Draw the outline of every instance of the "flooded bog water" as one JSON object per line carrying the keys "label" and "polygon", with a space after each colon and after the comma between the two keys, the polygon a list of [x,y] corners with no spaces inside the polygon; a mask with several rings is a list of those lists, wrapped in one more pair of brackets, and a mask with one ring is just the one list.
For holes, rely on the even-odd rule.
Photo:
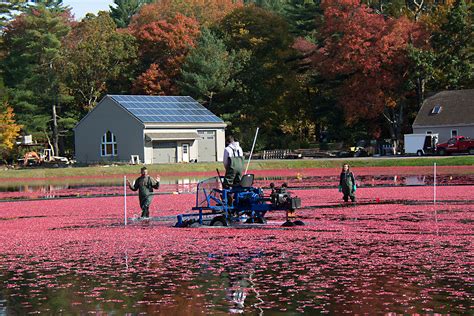
{"label": "flooded bog water", "polygon": [[[223,315],[231,314],[262,315],[328,314],[339,315],[368,314],[472,314],[472,240],[474,206],[471,202],[474,185],[473,175],[440,175],[436,181],[444,186],[438,193],[438,203],[431,206],[433,176],[420,174],[356,176],[361,188],[357,193],[358,201],[375,201],[367,204],[341,206],[341,195],[337,190],[338,176],[305,175],[257,177],[255,185],[267,187],[271,183],[288,182],[301,198],[305,209],[297,211],[306,226],[282,229],[284,214],[268,215],[268,225],[236,228],[173,228],[175,221],[140,222],[124,227],[123,220],[123,178],[24,182],[20,184],[0,183],[0,199],[21,199],[52,198],[39,201],[0,202],[0,316],[33,314],[64,315],[106,314]],[[173,218],[178,214],[190,212],[195,202],[194,191],[199,177],[162,177],[160,193],[178,192],[191,194],[157,196],[151,210],[152,215]],[[136,196],[128,198],[129,216],[138,216],[140,210]],[[94,195],[107,195],[107,198],[73,199]],[[425,204],[396,203],[402,199]]]}
{"label": "flooded bog water", "polygon": [[[301,210],[306,226],[282,229],[283,215],[269,217],[269,224],[237,228],[173,228],[174,222],[143,222],[123,227],[123,197],[6,202],[0,205],[0,315],[50,314],[55,315],[115,314],[218,315],[241,313],[248,315],[331,314],[468,314],[472,311],[472,237],[474,206],[466,202],[462,204],[416,205],[380,204]],[[152,209],[152,214],[171,215],[190,210],[195,200],[191,195],[166,195],[158,198]],[[366,193],[387,191],[387,196],[420,196],[431,189],[417,187],[367,188]],[[445,187],[446,198],[471,199],[471,187]],[[303,191],[303,205],[312,199],[330,198],[329,189]],[[130,197],[129,204],[138,213],[136,197]]]}
{"label": "flooded bog water", "polygon": [[[10,182],[0,182],[0,201],[20,199],[36,199],[70,197],[115,196],[123,194],[123,178],[89,178],[81,180],[70,179],[47,181]],[[269,187],[270,183],[274,182],[279,185],[285,182],[289,183],[290,188],[299,189],[337,187],[340,179],[336,176],[257,176],[254,182],[255,186]],[[361,187],[419,186],[426,186],[433,185],[433,175],[382,175],[378,176],[368,175],[356,176],[357,183]],[[194,193],[198,182],[204,178],[170,177],[161,179],[159,194],[174,193]],[[474,175],[441,175],[436,177],[437,185],[474,185]]]}
{"label": "flooded bog water", "polygon": [[[79,182],[75,181],[68,182],[67,179],[60,181],[33,181],[26,183],[0,183],[0,200],[31,199],[42,199],[55,198],[78,197],[105,196],[112,196],[123,195],[123,179],[116,179],[91,178]],[[199,179],[193,178],[166,178],[161,180],[160,185],[160,190],[163,194],[176,192],[181,193],[190,193],[195,192]]]}

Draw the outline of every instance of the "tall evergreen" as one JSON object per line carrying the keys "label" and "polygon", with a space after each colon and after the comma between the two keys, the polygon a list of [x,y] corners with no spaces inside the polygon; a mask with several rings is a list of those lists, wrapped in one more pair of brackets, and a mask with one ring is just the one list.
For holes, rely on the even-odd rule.
{"label": "tall evergreen", "polygon": [[453,89],[474,88],[474,43],[473,22],[474,4],[468,4],[463,0],[458,0],[455,4],[449,11],[447,15],[446,22],[442,24],[438,32],[433,33],[432,44],[436,56],[435,63],[435,80],[438,89]]}
{"label": "tall evergreen", "polygon": [[0,31],[4,28],[6,24],[10,21],[15,13],[20,13],[25,9],[27,5],[25,0],[10,0],[12,1],[4,2],[0,2]]}
{"label": "tall evergreen", "polygon": [[188,94],[192,96],[200,102],[203,103],[216,114],[222,114],[224,110],[223,107],[228,96],[237,86],[235,75],[242,69],[242,65],[245,60],[245,55],[238,54],[233,51],[229,52],[223,40],[207,29],[203,29],[196,48],[191,51],[184,62],[181,73],[181,79],[179,83],[181,94]]}
{"label": "tall evergreen", "polygon": [[303,37],[312,42],[316,42],[316,34],[317,26],[321,20],[323,12],[320,6],[320,0],[289,0],[283,13],[290,26],[290,32],[297,37]]}
{"label": "tall evergreen", "polygon": [[140,9],[143,5],[149,3],[153,2],[153,0],[114,0],[114,6],[110,5],[110,14],[116,24],[118,28],[126,28],[129,24],[132,18]]}
{"label": "tall evergreen", "polygon": [[10,102],[14,107],[19,123],[24,125],[24,130],[29,133],[34,133],[38,136],[43,135],[52,145],[56,153],[58,152],[59,136],[60,127],[58,121],[63,111],[61,106],[67,98],[58,75],[63,71],[57,67],[60,56],[61,41],[70,29],[67,18],[62,13],[58,12],[53,8],[52,10],[43,5],[38,4],[34,11],[28,12],[18,17],[16,22],[7,28],[4,35],[4,44],[6,55],[2,63],[2,69],[4,73],[5,85],[9,88]]}
{"label": "tall evergreen", "polygon": [[282,14],[285,10],[288,3],[288,0],[243,0],[244,4],[253,4],[264,9],[272,11],[276,13]]}

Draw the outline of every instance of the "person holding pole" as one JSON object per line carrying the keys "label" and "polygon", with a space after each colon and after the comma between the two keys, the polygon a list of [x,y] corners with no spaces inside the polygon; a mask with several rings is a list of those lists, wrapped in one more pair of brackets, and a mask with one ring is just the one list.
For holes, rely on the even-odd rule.
{"label": "person holding pole", "polygon": [[141,167],[141,176],[134,181],[133,186],[128,179],[127,184],[132,191],[139,191],[139,200],[140,206],[142,211],[141,218],[149,218],[149,208],[152,202],[153,198],[153,190],[159,188],[159,184],[160,178],[158,175],[156,179],[148,175],[148,171],[146,167]]}
{"label": "person holding pole", "polygon": [[224,151],[223,163],[226,171],[224,179],[224,187],[228,188],[236,185],[240,184],[243,169],[244,165],[244,157],[242,148],[240,146],[239,142],[235,141],[233,136],[229,135],[226,140],[226,147]]}

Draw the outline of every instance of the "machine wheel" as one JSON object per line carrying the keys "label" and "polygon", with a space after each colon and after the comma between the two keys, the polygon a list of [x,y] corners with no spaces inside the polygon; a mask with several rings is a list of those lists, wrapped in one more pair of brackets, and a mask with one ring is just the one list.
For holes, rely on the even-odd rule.
{"label": "machine wheel", "polygon": [[199,222],[196,221],[196,222],[191,223],[187,226],[190,228],[197,228],[202,226],[200,225]]}
{"label": "machine wheel", "polygon": [[227,226],[228,226],[227,221],[222,217],[215,217],[211,222],[210,226],[222,227]]}
{"label": "machine wheel", "polygon": [[470,148],[468,151],[468,152],[470,155],[474,155],[474,148]]}
{"label": "machine wheel", "polygon": [[292,227],[296,225],[294,223],[290,221],[286,221],[286,222],[282,224],[282,227]]}
{"label": "machine wheel", "polygon": [[445,149],[439,149],[438,153],[440,153],[438,154],[442,156],[446,155],[446,153]]}
{"label": "machine wheel", "polygon": [[250,218],[246,220],[246,223],[250,224],[254,223],[255,224],[266,224],[267,222],[265,218],[261,217],[256,217],[258,218]]}
{"label": "machine wheel", "polygon": [[305,226],[304,222],[300,220],[297,220],[292,223],[296,226]]}
{"label": "machine wheel", "polygon": [[416,154],[418,155],[416,156],[423,156],[423,151],[422,150],[418,150]]}

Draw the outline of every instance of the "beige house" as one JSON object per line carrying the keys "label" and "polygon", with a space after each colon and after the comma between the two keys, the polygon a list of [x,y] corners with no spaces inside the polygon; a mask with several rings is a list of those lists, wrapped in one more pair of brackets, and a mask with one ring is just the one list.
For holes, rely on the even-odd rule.
{"label": "beige house", "polygon": [[106,161],[129,161],[134,157],[138,157],[142,163],[151,164],[158,163],[222,161],[225,144],[225,130],[226,124],[219,118],[189,96],[155,96],[133,95],[107,95],[99,102],[97,106],[80,121],[74,129],[75,135],[75,154],[77,162],[88,163]]}
{"label": "beige house", "polygon": [[439,134],[439,142],[446,142],[450,137],[463,136],[474,138],[474,89],[468,90],[462,90],[442,91],[426,99],[421,108],[412,126],[414,134]]}

